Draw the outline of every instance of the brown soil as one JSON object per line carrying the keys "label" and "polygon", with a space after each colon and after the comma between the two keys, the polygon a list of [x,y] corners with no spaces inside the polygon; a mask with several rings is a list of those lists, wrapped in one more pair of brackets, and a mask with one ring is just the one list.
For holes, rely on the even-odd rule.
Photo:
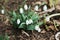
{"label": "brown soil", "polygon": [[[0,35],[6,33],[10,36],[10,40],[55,40],[54,35],[56,33],[54,31],[48,31],[44,33],[38,33],[37,31],[26,31],[26,33],[28,33],[29,34],[29,36],[24,33],[22,31],[21,29],[14,29],[14,28],[12,28],[10,25],[9,27],[3,27],[3,26],[0,26]],[[0,24],[1,25],[1,24]],[[10,28],[11,27],[11,28]]]}

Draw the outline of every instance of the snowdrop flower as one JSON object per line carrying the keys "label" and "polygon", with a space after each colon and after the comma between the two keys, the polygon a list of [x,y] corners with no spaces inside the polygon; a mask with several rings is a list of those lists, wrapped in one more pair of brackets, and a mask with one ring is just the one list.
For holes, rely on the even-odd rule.
{"label": "snowdrop flower", "polygon": [[60,13],[58,13],[50,15],[45,18],[46,21],[50,21],[50,18],[56,16],[60,15]]}
{"label": "snowdrop flower", "polygon": [[32,19],[28,19],[30,20],[26,20],[26,25],[28,25],[34,22],[33,21]]}
{"label": "snowdrop flower", "polygon": [[58,36],[60,36],[60,32],[59,32],[55,35],[55,39],[58,40],[59,40]]}
{"label": "snowdrop flower", "polygon": [[44,5],[43,10],[46,11],[47,9],[47,5]]}
{"label": "snowdrop flower", "polygon": [[30,24],[29,23],[29,20],[26,20],[26,25]]}
{"label": "snowdrop flower", "polygon": [[4,14],[4,10],[2,8],[1,13]]}
{"label": "snowdrop flower", "polygon": [[38,11],[38,7],[39,8],[37,4],[34,9],[36,11]]}
{"label": "snowdrop flower", "polygon": [[20,19],[17,19],[17,24],[20,24]]}
{"label": "snowdrop flower", "polygon": [[28,8],[27,4],[25,4],[24,7],[25,10],[29,9]]}
{"label": "snowdrop flower", "polygon": [[41,28],[40,30],[39,25],[36,25],[35,28],[36,31],[41,32]]}
{"label": "snowdrop flower", "polygon": [[41,31],[40,27],[37,31],[40,32],[41,32]]}
{"label": "snowdrop flower", "polygon": [[36,25],[35,28],[35,30],[38,30],[39,29],[39,25]]}
{"label": "snowdrop flower", "polygon": [[45,19],[46,21],[50,21],[50,17],[47,16]]}
{"label": "snowdrop flower", "polygon": [[29,19],[29,24],[33,23],[33,20],[31,19]]}
{"label": "snowdrop flower", "polygon": [[20,10],[20,13],[23,13],[23,8],[20,8],[19,12]]}

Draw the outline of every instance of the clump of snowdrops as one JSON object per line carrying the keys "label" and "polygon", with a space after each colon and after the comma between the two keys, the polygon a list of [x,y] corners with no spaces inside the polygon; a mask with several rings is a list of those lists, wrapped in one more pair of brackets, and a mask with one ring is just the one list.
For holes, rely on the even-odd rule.
{"label": "clump of snowdrops", "polygon": [[39,32],[41,31],[40,26],[44,23],[40,21],[39,22],[40,18],[39,14],[34,12],[34,11],[31,10],[30,5],[29,8],[27,4],[23,5],[25,6],[19,8],[19,12],[18,13],[14,11],[11,12],[11,16],[12,16],[10,20],[12,25],[15,27],[13,28],[17,28],[27,30],[35,30]]}

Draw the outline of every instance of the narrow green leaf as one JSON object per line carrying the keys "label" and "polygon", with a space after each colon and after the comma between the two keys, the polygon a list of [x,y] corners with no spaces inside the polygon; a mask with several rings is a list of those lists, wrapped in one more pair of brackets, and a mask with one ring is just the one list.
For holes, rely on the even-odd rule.
{"label": "narrow green leaf", "polygon": [[0,35],[0,40],[4,40],[4,36],[2,35]]}
{"label": "narrow green leaf", "polygon": [[24,28],[24,26],[26,26],[24,22],[22,22],[19,26],[18,28]]}
{"label": "narrow green leaf", "polygon": [[29,25],[28,27],[27,25],[27,30],[34,30],[35,28],[35,26],[33,25]]}
{"label": "narrow green leaf", "polygon": [[13,17],[16,18],[17,16],[16,12],[14,10],[13,12]]}

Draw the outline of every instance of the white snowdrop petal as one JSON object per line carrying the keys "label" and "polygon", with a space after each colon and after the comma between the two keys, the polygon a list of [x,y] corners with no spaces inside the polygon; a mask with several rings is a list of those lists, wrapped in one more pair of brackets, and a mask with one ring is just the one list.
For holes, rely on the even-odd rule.
{"label": "white snowdrop petal", "polygon": [[26,25],[30,24],[29,23],[28,19],[27,21],[26,19]]}
{"label": "white snowdrop petal", "polygon": [[39,25],[36,25],[35,28],[35,30],[38,30],[39,29]]}
{"label": "white snowdrop petal", "polygon": [[50,18],[48,16],[44,19],[47,21],[50,21]]}
{"label": "white snowdrop petal", "polygon": [[55,36],[55,39],[58,40],[59,40],[58,35],[59,37],[60,33],[59,31]]}
{"label": "white snowdrop petal", "polygon": [[25,12],[23,10],[23,8],[20,8],[19,12],[20,10],[20,14],[21,13]]}
{"label": "white snowdrop petal", "polygon": [[30,20],[26,20],[26,25],[28,25],[34,22],[33,21],[32,19],[28,19]]}
{"label": "white snowdrop petal", "polygon": [[20,24],[20,19],[17,19],[17,24]]}
{"label": "white snowdrop petal", "polygon": [[37,4],[34,9],[36,11],[38,11],[38,7],[39,8]]}
{"label": "white snowdrop petal", "polygon": [[37,13],[36,11],[35,13]]}
{"label": "white snowdrop petal", "polygon": [[40,30],[39,25],[36,25],[35,28],[36,31],[41,32],[41,28]]}
{"label": "white snowdrop petal", "polygon": [[29,21],[29,24],[33,23],[33,20],[31,18]]}
{"label": "white snowdrop petal", "polygon": [[43,8],[44,11],[48,10],[47,9],[47,5],[44,5]]}
{"label": "white snowdrop petal", "polygon": [[4,10],[1,10],[1,13],[4,14]]}
{"label": "white snowdrop petal", "polygon": [[41,29],[39,27],[38,32],[41,32]]}
{"label": "white snowdrop petal", "polygon": [[24,7],[25,10],[29,9],[28,8],[27,4],[25,4]]}

